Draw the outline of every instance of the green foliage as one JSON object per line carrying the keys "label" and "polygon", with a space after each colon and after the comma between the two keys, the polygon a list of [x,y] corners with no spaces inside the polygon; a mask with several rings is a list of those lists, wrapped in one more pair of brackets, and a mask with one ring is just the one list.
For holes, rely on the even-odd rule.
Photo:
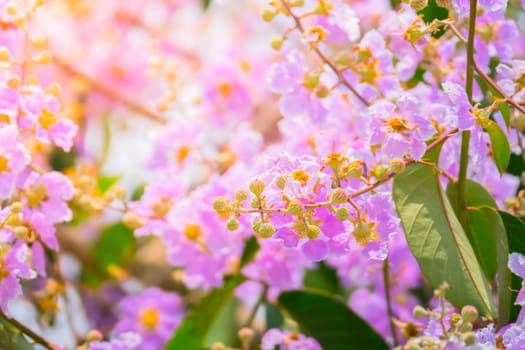
{"label": "green foliage", "polygon": [[211,3],[211,0],[202,0],[202,6],[204,10],[207,10],[209,7]]}
{"label": "green foliage", "polygon": [[491,297],[488,283],[467,236],[458,220],[448,199],[442,190],[438,176],[432,167],[419,164],[411,164],[405,171],[394,178],[393,193],[394,202],[407,238],[407,242],[423,273],[427,277],[433,288],[438,288],[444,281],[450,286],[446,294],[447,299],[454,305],[459,308],[465,305],[472,305],[478,308],[482,314],[489,318],[494,317],[496,313]]}
{"label": "green foliage", "polygon": [[502,174],[505,172],[509,163],[511,152],[510,146],[507,138],[505,134],[497,124],[494,121],[490,120],[486,124],[485,129],[489,135],[491,141],[492,151],[492,155],[499,172]]}
{"label": "green foliage", "polygon": [[102,194],[106,193],[111,187],[119,181],[120,177],[121,176],[104,176],[102,175],[97,178],[96,186],[99,193]]}
{"label": "green foliage", "polygon": [[243,276],[237,275],[226,279],[225,285],[221,288],[216,289],[212,291],[197,304],[192,306],[186,318],[180,326],[171,340],[167,344],[165,350],[175,350],[184,349],[193,350],[204,349],[206,345],[207,336],[214,322],[231,300],[234,289],[245,280]]}
{"label": "green foliage", "polygon": [[[509,252],[512,253],[516,252],[525,255],[525,223],[520,219],[506,212],[500,211],[500,215],[503,221],[506,230],[509,248]],[[514,305],[518,292],[521,289],[522,279],[512,273],[511,282],[511,309],[509,322],[515,322],[517,318],[521,308],[519,305]]]}
{"label": "green foliage", "polygon": [[341,301],[326,293],[315,291],[303,290],[305,291],[291,291],[282,293],[279,298],[279,305],[288,312],[291,317],[297,322],[302,330],[307,334],[314,337],[320,344],[324,350],[346,350],[350,348],[354,350],[365,349],[363,350],[374,349],[388,349],[388,346],[382,338],[363,320],[353,312]]}
{"label": "green foliage", "polygon": [[342,294],[342,289],[339,282],[339,279],[335,270],[324,263],[322,262],[317,264],[315,269],[307,269],[304,279],[303,284],[306,288],[315,289],[327,292],[333,294]]}
{"label": "green foliage", "polygon": [[84,264],[83,280],[93,287],[97,287],[102,282],[110,277],[109,269],[111,266],[122,267],[132,259],[136,251],[136,240],[131,229],[130,229],[120,222],[118,222],[103,229],[99,238],[92,247],[91,256],[95,257],[90,264]]}
{"label": "green foliage", "polygon": [[4,317],[0,316],[0,348],[4,350],[32,350],[33,346],[28,342],[20,330],[7,321]]}
{"label": "green foliage", "polygon": [[[473,248],[477,258],[488,280],[492,281],[497,271],[497,258],[496,239],[494,230],[488,229],[493,226],[492,217],[489,212],[492,208],[497,210],[497,206],[491,195],[479,184],[471,180],[466,180],[466,193],[467,219],[465,232]],[[457,205],[458,197],[457,192],[458,188],[457,183],[450,182],[446,191],[451,204],[456,214],[458,212]],[[504,225],[501,221],[496,224]]]}
{"label": "green foliage", "polygon": [[248,239],[245,245],[243,253],[241,257],[241,266],[244,266],[253,260],[257,254],[260,248],[260,246],[255,236],[253,236],[249,239]]}

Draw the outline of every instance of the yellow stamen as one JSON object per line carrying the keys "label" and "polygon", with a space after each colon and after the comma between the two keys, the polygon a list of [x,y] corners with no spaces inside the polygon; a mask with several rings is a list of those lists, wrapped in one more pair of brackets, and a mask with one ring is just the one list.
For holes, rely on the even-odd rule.
{"label": "yellow stamen", "polygon": [[141,313],[140,317],[140,321],[145,328],[149,330],[154,330],[157,326],[159,322],[159,317],[158,310],[154,308],[147,308]]}

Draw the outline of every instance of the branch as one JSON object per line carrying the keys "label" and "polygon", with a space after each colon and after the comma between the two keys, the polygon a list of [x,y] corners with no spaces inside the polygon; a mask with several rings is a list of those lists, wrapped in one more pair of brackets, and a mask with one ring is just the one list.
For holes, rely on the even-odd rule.
{"label": "branch", "polygon": [[41,345],[49,350],[63,350],[61,347],[49,341],[36,333],[21,323],[17,320],[6,315],[0,310],[0,315],[8,322],[18,329],[23,333],[29,337],[35,342]]}
{"label": "branch", "polygon": [[[335,66],[321,51],[317,46],[312,45],[311,47],[314,52],[320,57],[322,61],[330,67],[333,72],[338,76],[339,82],[349,89],[365,106],[369,106],[370,104],[345,78],[340,70],[338,70]],[[294,20],[297,28],[302,34],[305,31],[300,18],[295,15],[292,11],[286,0],[281,0],[281,2],[287,11]]]}

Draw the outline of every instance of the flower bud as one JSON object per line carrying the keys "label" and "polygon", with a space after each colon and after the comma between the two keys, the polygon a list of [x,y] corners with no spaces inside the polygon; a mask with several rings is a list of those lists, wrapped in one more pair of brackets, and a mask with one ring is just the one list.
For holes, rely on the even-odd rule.
{"label": "flower bud", "polygon": [[315,89],[318,85],[320,78],[320,74],[318,73],[306,73],[303,80],[303,85],[307,88],[311,90]]}
{"label": "flower bud", "polygon": [[20,202],[13,202],[11,205],[11,213],[16,214],[20,213],[21,212],[23,208],[23,204]]}
{"label": "flower bud", "polygon": [[260,226],[259,231],[260,235],[264,238],[268,238],[272,237],[276,230],[274,226],[270,223],[264,223]]}
{"label": "flower bud", "polygon": [[284,42],[284,38],[281,36],[275,36],[277,37],[273,37],[270,42],[271,46],[275,51],[279,51],[282,46],[283,42]]}
{"label": "flower bud", "polygon": [[286,184],[287,178],[286,176],[280,176],[276,179],[275,183],[276,182],[277,187],[283,190]]}
{"label": "flower bud", "polygon": [[391,171],[397,174],[401,173],[405,170],[406,166],[406,164],[402,159],[398,158],[395,158],[390,161],[390,167]]}
{"label": "flower bud", "polygon": [[227,348],[224,344],[220,342],[215,342],[217,343],[213,343],[211,347],[211,350],[227,350]]}
{"label": "flower bud", "polygon": [[288,206],[287,211],[288,214],[296,216],[301,216],[303,213],[304,208],[303,204],[300,201],[296,200],[292,200]]}
{"label": "flower bud", "polygon": [[246,191],[242,190],[239,190],[235,192],[235,197],[237,202],[241,202],[245,201],[248,197],[248,193]]}
{"label": "flower bud", "polygon": [[277,13],[269,9],[266,9],[262,11],[261,15],[263,19],[265,22],[269,22],[273,20]]}
{"label": "flower bud", "polygon": [[410,0],[410,5],[416,12],[419,11],[423,10],[428,4],[428,0]]}
{"label": "flower bud", "polygon": [[319,227],[320,226],[309,224],[306,229],[306,234],[309,239],[316,239],[319,235],[321,231]]}
{"label": "flower bud", "polygon": [[222,197],[217,197],[213,200],[212,205],[214,210],[220,215],[228,214],[231,212],[231,208],[229,200],[227,198],[220,196]]}
{"label": "flower bud", "polygon": [[257,218],[252,221],[252,228],[255,232],[259,233],[262,225],[261,219],[259,218]]}
{"label": "flower bud", "polygon": [[259,207],[261,203],[260,199],[257,197],[253,197],[255,198],[252,198],[250,203],[251,207],[255,209]]}
{"label": "flower bud", "polygon": [[261,179],[257,178],[250,182],[249,187],[250,190],[255,196],[260,197],[263,192],[265,188],[265,184]]}
{"label": "flower bud", "polygon": [[237,230],[239,227],[239,221],[234,217],[233,217],[228,220],[226,225],[228,229],[228,230],[233,231]]}
{"label": "flower bud", "polygon": [[100,331],[96,330],[90,330],[86,336],[86,340],[89,344],[89,342],[99,341],[103,340],[103,335]]}
{"label": "flower bud", "polygon": [[413,314],[414,318],[419,319],[427,316],[428,315],[428,311],[426,309],[419,305],[417,305],[413,310]]}
{"label": "flower bud", "polygon": [[347,192],[343,189],[341,188],[337,188],[333,190],[331,197],[331,203],[334,204],[342,204],[347,202],[348,196]]}
{"label": "flower bud", "polygon": [[440,7],[446,8],[450,8],[452,4],[452,1],[450,0],[436,0],[436,4]]}
{"label": "flower bud", "polygon": [[23,226],[18,226],[13,229],[13,232],[18,239],[23,240],[25,241],[28,237],[28,235],[29,231],[27,227]]}
{"label": "flower bud", "polygon": [[246,344],[250,342],[254,337],[255,333],[253,329],[245,327],[239,330],[237,334],[239,339],[240,340],[242,344]]}
{"label": "flower bud", "polygon": [[476,334],[473,332],[468,332],[464,334],[463,333],[462,338],[465,343],[465,345],[470,346],[475,344],[476,340]]}
{"label": "flower bud", "polygon": [[12,214],[8,216],[9,217],[5,220],[4,224],[10,226],[14,227],[20,225],[21,220],[18,214]]}
{"label": "flower bud", "polygon": [[316,90],[316,96],[319,98],[323,98],[327,97],[330,93],[330,89],[325,85],[319,85]]}
{"label": "flower bud", "polygon": [[478,313],[477,309],[473,306],[469,305],[465,305],[461,310],[461,318],[466,322],[474,322],[478,317]]}
{"label": "flower bud", "polygon": [[335,210],[335,214],[338,220],[343,221],[347,220],[349,216],[349,210],[345,207],[340,207]]}
{"label": "flower bud", "polygon": [[144,221],[139,216],[134,213],[130,211],[128,211],[123,215],[122,220],[123,224],[129,228],[133,230],[135,230],[143,226],[144,225]]}

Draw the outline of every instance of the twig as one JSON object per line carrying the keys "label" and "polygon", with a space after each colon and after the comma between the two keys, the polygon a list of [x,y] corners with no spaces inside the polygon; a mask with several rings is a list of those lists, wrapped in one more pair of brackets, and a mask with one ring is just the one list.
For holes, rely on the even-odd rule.
{"label": "twig", "polygon": [[[321,51],[317,46],[311,45],[312,50],[320,57],[322,61],[330,67],[333,72],[338,76],[339,82],[349,89],[364,105],[369,106],[370,104],[343,76],[342,72],[338,70],[335,66]],[[294,20],[297,28],[302,34],[305,31],[300,18],[293,13],[291,9],[286,0],[281,0],[281,2],[287,11]]]}
{"label": "twig", "polygon": [[63,350],[63,348],[49,341],[36,333],[21,323],[17,320],[6,315],[0,310],[0,316],[4,318],[8,322],[18,329],[23,333],[29,337],[35,342],[41,345],[49,350]]}

